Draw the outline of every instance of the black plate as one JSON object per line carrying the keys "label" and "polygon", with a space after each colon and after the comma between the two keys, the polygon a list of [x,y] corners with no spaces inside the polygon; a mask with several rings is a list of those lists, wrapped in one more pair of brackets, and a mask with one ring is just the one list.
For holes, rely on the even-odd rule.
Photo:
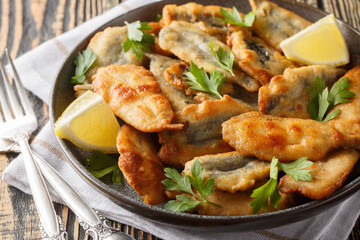
{"label": "black plate", "polygon": [[[79,174],[84,179],[92,186],[104,195],[123,207],[133,212],[146,217],[152,220],[161,222],[178,227],[202,231],[245,231],[271,228],[291,223],[305,219],[320,213],[344,200],[360,188],[360,177],[353,180],[329,197],[321,200],[313,201],[295,207],[280,211],[262,214],[246,216],[223,217],[219,216],[202,216],[193,214],[172,212],[162,209],[161,206],[151,206],[144,204],[131,187],[127,186],[118,187],[111,185],[107,185],[94,177],[87,171],[84,167],[88,153],[76,147],[69,141],[57,138],[59,143],[67,157],[69,162]],[[112,26],[124,25],[124,21],[132,22],[136,20],[147,21],[151,21],[155,19],[156,14],[160,13],[163,6],[170,3],[181,4],[189,2],[185,0],[171,0],[151,4],[134,10],[109,22],[95,31],[83,40],[70,55],[64,63],[53,86],[50,107],[50,119],[52,125],[65,109],[74,99],[74,92],[71,84],[69,80],[73,74],[75,69],[73,62],[78,51],[84,50],[93,34],[107,27]],[[313,22],[325,16],[325,13],[317,9],[312,8],[306,5],[284,0],[274,0],[275,3],[300,15]],[[345,23],[338,21],[343,33],[344,33],[352,58],[351,65],[355,65],[356,60],[360,53],[359,42],[360,44],[360,33]],[[246,13],[251,10],[247,1],[204,0],[196,2],[206,5],[214,4],[229,7],[235,6],[241,11]]]}

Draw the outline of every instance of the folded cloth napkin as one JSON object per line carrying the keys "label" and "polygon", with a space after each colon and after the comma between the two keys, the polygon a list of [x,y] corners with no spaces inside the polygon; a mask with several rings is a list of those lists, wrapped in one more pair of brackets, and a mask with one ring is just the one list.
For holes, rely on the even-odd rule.
{"label": "folded cloth napkin", "polygon": [[[48,122],[33,141],[31,147],[54,167],[64,178],[90,205],[108,218],[134,227],[150,233],[158,237],[171,240],[197,239],[268,239],[346,239],[350,233],[360,212],[360,191],[343,202],[316,216],[303,221],[276,228],[249,232],[205,232],[184,230],[164,224],[155,222],[130,212],[116,204],[93,188],[80,177],[66,161],[65,157],[57,143],[51,126]],[[151,0],[128,0],[110,10],[104,14],[94,18],[74,29],[42,44],[38,47],[15,60],[15,64],[25,87],[47,103],[49,99],[49,90],[55,79],[57,71],[61,66],[69,52],[90,32],[110,20],[133,9],[157,1]],[[24,168],[21,154],[12,161],[2,174],[2,180],[30,194],[30,190]],[[63,203],[51,187],[49,187],[53,201]]]}

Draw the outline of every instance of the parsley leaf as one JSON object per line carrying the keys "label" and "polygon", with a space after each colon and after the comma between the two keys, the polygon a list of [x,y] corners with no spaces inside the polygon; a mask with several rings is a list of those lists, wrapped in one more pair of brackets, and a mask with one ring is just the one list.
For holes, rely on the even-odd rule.
{"label": "parsley leaf", "polygon": [[[166,190],[170,190],[181,191],[189,194],[194,197],[191,197],[185,194],[177,195],[176,198],[178,200],[171,200],[163,206],[164,208],[171,211],[182,212],[188,211],[194,208],[199,204],[204,203],[208,203],[216,206],[221,208],[221,206],[209,201],[204,198],[211,194],[214,190],[214,178],[208,179],[204,184],[203,179],[205,170],[204,169],[199,161],[197,159],[191,167],[191,171],[192,177],[182,173],[182,177],[175,169],[167,168],[164,169],[165,175],[168,179],[163,180],[162,183],[165,187]],[[196,189],[199,192],[200,196],[194,193],[192,187]]]}
{"label": "parsley leaf", "polygon": [[250,12],[245,15],[243,20],[239,13],[235,6],[234,8],[233,6],[232,13],[228,10],[221,8],[220,7],[220,12],[224,19],[220,18],[219,19],[227,23],[231,23],[229,24],[245,27],[251,27],[255,19],[255,12],[253,11]]}
{"label": "parsley leaf", "polygon": [[158,22],[162,19],[162,15],[161,14],[157,14],[156,17],[155,21]]}
{"label": "parsley leaf", "polygon": [[302,157],[293,162],[287,163],[282,163],[278,162],[278,167],[283,170],[286,174],[290,175],[294,180],[299,181],[297,180],[308,181],[313,181],[311,174],[309,172],[312,170],[304,170],[304,168],[306,168],[312,165],[314,163],[313,162],[306,160],[309,158],[305,157]]}
{"label": "parsley leaf", "polygon": [[[307,87],[310,94],[310,100],[308,106],[309,111],[311,118],[320,122],[326,122],[336,117],[340,114],[341,110],[335,110],[329,113],[328,112],[332,107],[338,104],[343,103],[350,102],[349,98],[353,98],[356,94],[346,89],[350,86],[349,77],[345,77],[336,82],[332,87],[330,91],[325,86],[325,82],[321,80],[321,78],[317,76],[314,82],[313,87]],[[328,113],[326,117],[326,113]]]}
{"label": "parsley leaf", "polygon": [[92,156],[88,156],[87,159],[87,164],[86,169],[91,173],[97,178],[102,178],[106,176],[112,172],[112,182],[116,185],[120,185],[120,183],[123,184],[123,176],[118,166],[118,161],[110,156],[99,151],[94,151]]}
{"label": "parsley leaf", "polygon": [[262,207],[264,210],[268,210],[268,200],[270,197],[270,201],[272,205],[276,208],[278,203],[281,199],[277,185],[278,169],[277,165],[278,163],[278,159],[274,157],[272,160],[270,167],[270,178],[268,182],[262,186],[254,190],[252,194],[251,195],[252,198],[255,198],[251,203],[253,214],[257,213]]}
{"label": "parsley leaf", "polygon": [[254,190],[250,197],[255,198],[251,203],[252,209],[254,214],[258,212],[262,207],[264,210],[268,210],[268,202],[270,197],[270,202],[276,209],[278,203],[281,199],[278,188],[277,184],[278,172],[278,167],[293,178],[296,181],[300,180],[305,181],[313,181],[310,173],[311,170],[305,170],[303,169],[310,166],[314,163],[307,160],[307,157],[300,158],[293,162],[289,163],[280,163],[276,157],[273,157],[270,167],[270,178],[268,182],[262,186]]}
{"label": "parsley leaf", "polygon": [[129,23],[125,21],[125,23],[127,27],[127,39],[124,41],[123,46],[124,51],[126,52],[132,49],[132,51],[140,61],[142,60],[144,53],[143,51],[149,51],[150,49],[149,45],[154,45],[154,36],[146,32],[143,31],[148,30],[152,30],[152,27],[146,22],[135,21],[135,22],[129,24]]}
{"label": "parsley leaf", "polygon": [[234,76],[235,76],[232,69],[233,67],[234,59],[234,55],[231,50],[229,53],[229,55],[226,50],[225,50],[221,47],[218,48],[218,51],[215,52],[214,50],[214,46],[212,41],[211,40],[209,44],[212,52],[219,65],[224,69],[228,71]]}
{"label": "parsley leaf", "polygon": [[221,99],[222,97],[218,91],[222,88],[221,87],[225,81],[225,77],[218,69],[211,71],[210,75],[210,79],[204,69],[204,68],[199,69],[196,64],[191,61],[189,70],[190,71],[185,73],[186,78],[189,80],[185,82],[193,89],[206,92],[215,96]]}
{"label": "parsley leaf", "polygon": [[72,79],[71,83],[75,84],[79,84],[84,83],[86,75],[86,73],[91,66],[92,66],[96,59],[96,56],[94,52],[89,48],[88,48],[81,53],[79,51],[75,60],[74,59],[75,66],[76,64],[75,75]]}

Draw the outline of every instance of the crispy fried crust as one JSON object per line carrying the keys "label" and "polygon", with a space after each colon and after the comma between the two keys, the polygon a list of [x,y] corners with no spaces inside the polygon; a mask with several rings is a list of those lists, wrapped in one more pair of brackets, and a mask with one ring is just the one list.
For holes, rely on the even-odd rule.
{"label": "crispy fried crust", "polygon": [[[196,211],[201,215],[229,216],[250,215],[252,214],[252,208],[250,205],[254,199],[249,196],[252,194],[253,189],[242,192],[232,193],[216,190],[213,193],[206,197],[209,201],[219,204],[222,207],[217,207],[213,205],[207,203],[201,204],[196,207]],[[298,205],[300,202],[300,198],[294,194],[284,194],[280,193],[282,200],[280,200],[276,210],[269,201],[268,211],[260,210],[259,213],[270,212],[276,211],[284,209]],[[260,181],[259,184],[256,184],[255,188],[259,187],[266,183],[266,179],[265,181]]]}
{"label": "crispy fried crust", "polygon": [[304,181],[296,181],[288,175],[286,175],[280,179],[279,186],[279,190],[284,193],[298,192],[307,197],[313,199],[321,199],[330,195],[342,186],[348,175],[352,170],[358,159],[360,155],[357,151],[350,149],[343,149],[330,153],[321,160],[314,162],[314,164],[307,168],[311,170],[310,174],[311,174],[314,182]]}
{"label": "crispy fried crust", "polygon": [[278,51],[283,52],[279,45],[281,41],[288,38],[302,30],[312,24],[309,21],[292,12],[280,7],[276,4],[266,0],[249,0],[251,6],[253,11],[256,11],[256,15],[255,20],[252,26],[253,31],[265,41],[272,47]]}
{"label": "crispy fried crust", "polygon": [[223,17],[220,13],[220,6],[214,5],[203,6],[194,2],[191,2],[180,6],[173,4],[171,4],[164,6],[162,14],[163,18],[162,19],[165,25],[169,25],[173,21],[185,21],[193,23],[203,21],[206,25],[210,26],[221,27],[226,27],[226,23],[218,19]]}
{"label": "crispy fried crust", "polygon": [[94,92],[102,96],[112,109],[115,114],[129,124],[141,131],[146,132],[157,132],[168,129],[179,129],[183,126],[180,124],[170,124],[174,114],[169,102],[161,92],[159,86],[151,72],[143,67],[134,65],[111,65],[99,69],[93,81]]}
{"label": "crispy fried crust", "polygon": [[268,83],[274,75],[279,75],[283,73],[286,68],[292,68],[296,67],[295,63],[287,59],[277,51],[272,48],[261,39],[255,36],[247,36],[245,32],[241,31],[236,31],[238,32],[233,32],[227,42],[229,46],[231,46],[237,62],[239,66],[243,71],[256,80],[262,85],[264,85]]}
{"label": "crispy fried crust", "polygon": [[[167,27],[174,21],[183,21],[191,23],[200,23],[205,26],[202,28],[209,34],[216,37],[225,43],[227,37],[233,32],[241,30],[247,32],[247,34],[252,34],[249,28],[232,25],[228,24],[220,19],[224,17],[220,14],[220,6],[216,5],[211,5],[205,6],[198,4],[194,2],[190,2],[183,5],[178,5],[172,4],[166,5],[163,9],[163,16],[162,20]],[[232,12],[232,9],[226,8],[222,8],[231,12]],[[240,16],[244,15],[240,12],[239,12]]]}
{"label": "crispy fried crust", "polygon": [[227,82],[237,84],[243,87],[247,90],[253,92],[259,90],[259,83],[240,70],[235,68],[233,69],[235,76],[234,76],[229,72],[219,67],[219,66],[211,51],[209,43],[212,40],[215,52],[220,46],[228,52],[232,50],[217,38],[210,35],[201,29],[200,24],[194,24],[186,22],[177,21],[173,21],[169,26],[165,26],[159,33],[159,43],[161,48],[171,52],[176,56],[188,63],[192,61],[200,68],[203,67],[208,72],[218,69],[220,71],[225,75]]}
{"label": "crispy fried crust", "polygon": [[209,100],[205,101],[200,104],[192,104],[187,107],[181,112],[177,112],[174,118],[174,122],[184,124],[184,128],[179,131],[164,131],[159,134],[159,140],[162,146],[159,152],[159,158],[170,166],[183,167],[185,163],[197,156],[226,152],[230,151],[233,149],[222,140],[221,131],[221,123],[232,117],[241,113],[253,110],[254,108],[240,101],[236,101],[232,98],[226,95],[221,100]]}
{"label": "crispy fried crust", "polygon": [[273,77],[268,85],[262,86],[259,90],[259,110],[261,113],[271,115],[283,117],[300,118],[306,119],[311,117],[308,111],[308,105],[310,97],[308,87],[312,87],[315,79],[318,75],[326,84],[326,86],[330,88],[335,81],[345,73],[345,69],[322,65],[314,65],[291,69],[286,69],[283,74]]}
{"label": "crispy fried crust", "polygon": [[181,60],[177,60],[167,57],[155,54],[146,54],[150,59],[150,70],[154,75],[163,93],[169,101],[171,105],[174,112],[178,112],[183,110],[183,109],[191,104],[197,103],[193,99],[188,96],[181,90],[176,88],[170,83],[166,79],[165,70],[174,64],[178,64],[182,62]]}
{"label": "crispy fried crust", "polygon": [[191,176],[191,168],[195,161],[199,160],[202,166],[205,170],[204,177],[204,181],[210,178],[214,178],[215,184],[215,189],[234,193],[237,191],[244,191],[252,188],[255,184],[255,182],[268,178],[270,170],[270,163],[266,161],[262,161],[252,157],[243,156],[236,151],[231,152],[209,155],[199,156],[188,162],[185,165],[184,173]]}
{"label": "crispy fried crust", "polygon": [[97,33],[92,37],[88,46],[96,55],[96,61],[88,71],[87,74],[87,81],[90,82],[92,76],[96,73],[98,68],[107,66],[113,64],[131,64],[140,65],[141,63],[131,51],[125,53],[122,46],[127,37],[127,29],[124,25],[123,27],[109,27],[102,31]]}
{"label": "crispy fried crust", "polygon": [[119,161],[119,166],[129,184],[142,198],[146,204],[153,205],[161,203],[166,200],[165,191],[161,181],[165,179],[163,163],[157,158],[157,152],[152,139],[148,134],[139,131],[126,124],[120,128],[117,138],[117,149],[120,154]]}
{"label": "crispy fried crust", "polygon": [[351,99],[349,103],[343,103],[338,105],[333,108],[333,110],[341,110],[341,114],[337,117],[325,123],[335,128],[341,132],[351,140],[354,141],[354,145],[360,145],[360,111],[359,113],[360,107],[360,65],[351,70],[346,73],[344,77],[348,77],[350,85],[348,90],[355,93],[357,95]]}
{"label": "crispy fried crust", "polygon": [[302,157],[306,156],[311,160],[318,160],[325,156],[331,149],[337,148],[344,144],[345,139],[341,133],[335,129],[329,126],[314,120],[308,119],[284,118],[262,114],[258,112],[249,112],[232,118],[222,124],[223,130],[223,139],[243,155],[250,156],[254,156],[262,160],[271,161],[274,156],[281,161],[287,162],[294,161]]}

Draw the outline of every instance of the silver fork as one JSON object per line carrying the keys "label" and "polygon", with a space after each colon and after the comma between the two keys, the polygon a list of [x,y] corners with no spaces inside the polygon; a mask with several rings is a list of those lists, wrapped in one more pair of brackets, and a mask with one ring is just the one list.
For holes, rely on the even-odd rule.
{"label": "silver fork", "polygon": [[7,49],[5,51],[10,63],[14,76],[13,82],[15,82],[18,98],[16,97],[13,85],[11,85],[3,65],[1,57],[0,60],[0,69],[3,80],[2,84],[0,86],[0,136],[1,138],[16,142],[24,156],[24,163],[33,197],[40,219],[40,228],[42,232],[42,239],[57,240],[67,239],[67,234],[62,224],[60,217],[57,216],[54,209],[46,186],[43,178],[34,159],[34,157],[28,144],[29,136],[33,131],[37,129],[38,125],[36,117],[26,93],[21,83],[17,72]]}

